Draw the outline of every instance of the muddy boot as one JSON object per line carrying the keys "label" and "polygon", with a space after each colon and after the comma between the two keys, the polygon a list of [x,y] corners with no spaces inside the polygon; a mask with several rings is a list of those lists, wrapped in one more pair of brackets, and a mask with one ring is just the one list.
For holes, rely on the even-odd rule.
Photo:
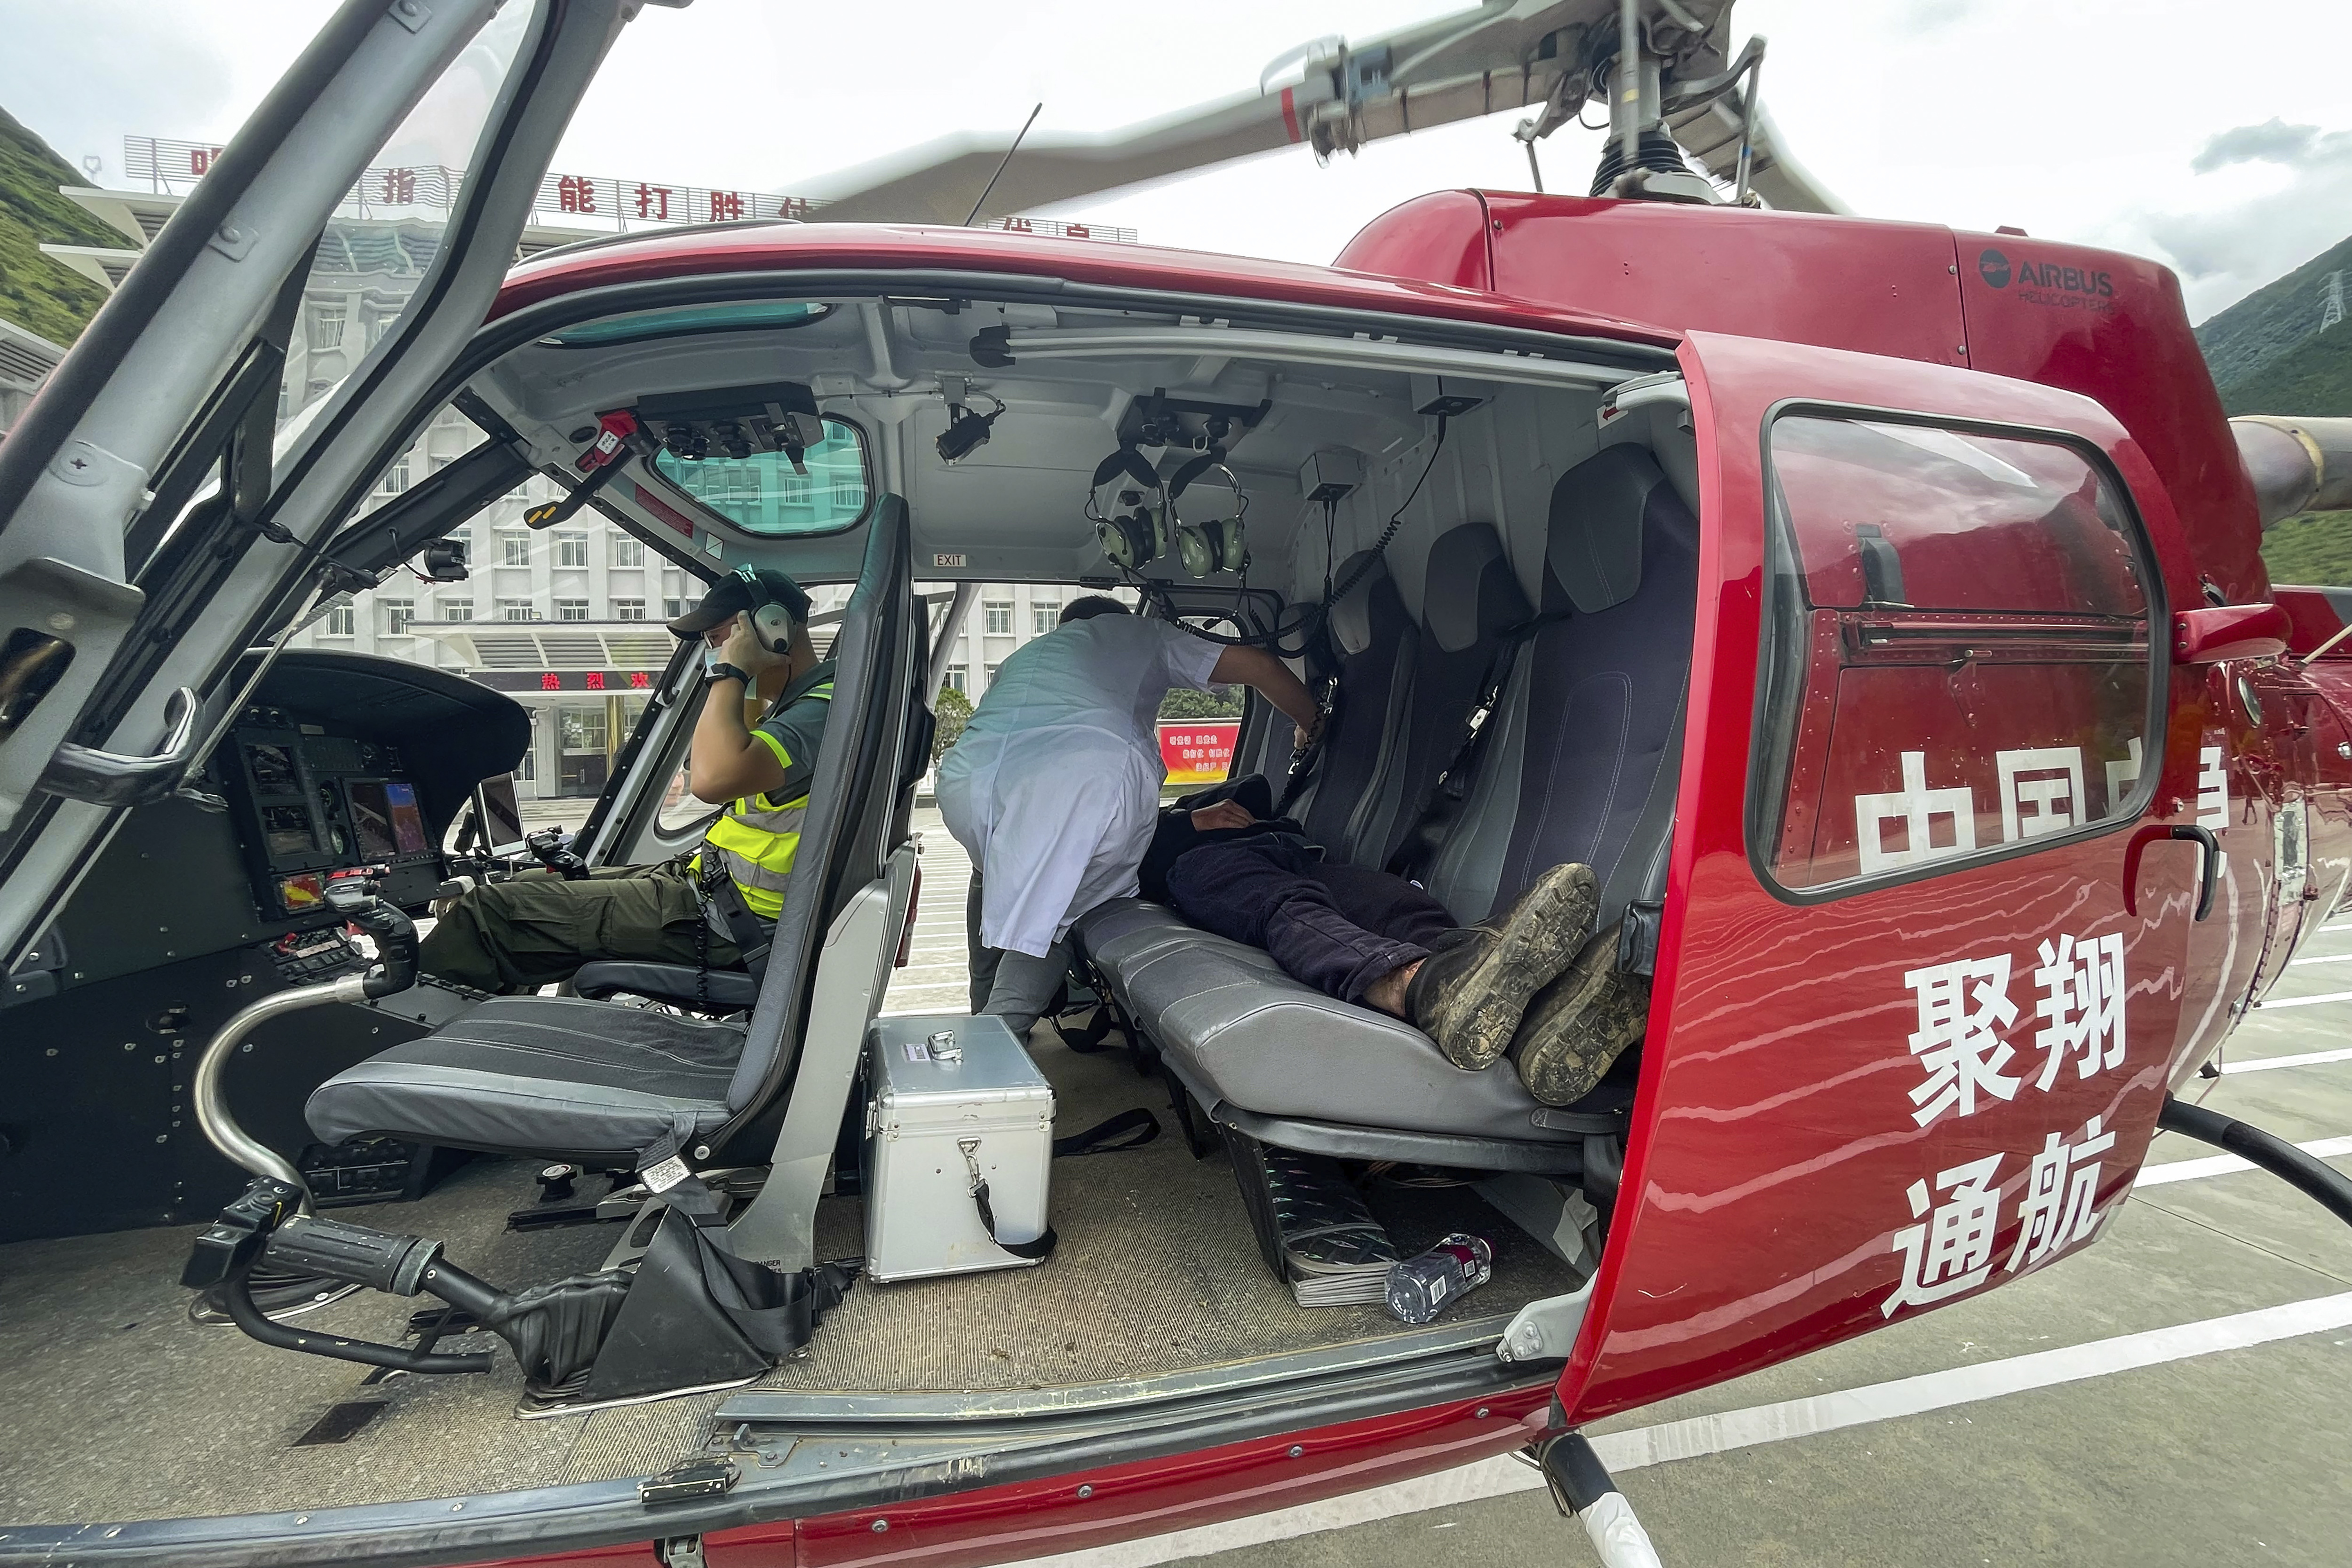
{"label": "muddy boot", "polygon": [[1475,1071],[1490,1066],[1507,1048],[1532,998],[1568,967],[1590,934],[1597,907],[1597,882],[1591,867],[1570,863],[1548,870],[1505,914],[1449,935],[1421,965],[1405,992],[1405,1015],[1433,1040],[1454,1066]]}
{"label": "muddy boot", "polygon": [[1616,964],[1620,928],[1613,925],[1587,943],[1573,963],[1530,1002],[1509,1050],[1523,1082],[1534,1098],[1547,1105],[1570,1106],[1590,1094],[1622,1052],[1639,1041],[1645,1028],[1650,986],[1646,977],[1619,973]]}

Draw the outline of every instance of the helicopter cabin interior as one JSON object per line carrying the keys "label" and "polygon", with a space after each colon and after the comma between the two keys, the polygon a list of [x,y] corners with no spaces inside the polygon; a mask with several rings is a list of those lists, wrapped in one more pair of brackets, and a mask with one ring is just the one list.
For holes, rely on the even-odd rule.
{"label": "helicopter cabin interior", "polygon": [[[854,588],[832,644],[841,671],[802,850],[765,976],[705,1002],[660,976],[583,976],[572,995],[491,998],[432,981],[268,1019],[220,1069],[227,1112],[250,1138],[298,1163],[323,1213],[441,1241],[446,1260],[514,1285],[594,1271],[643,1252],[661,1206],[627,1201],[648,1128],[682,1127],[730,1218],[734,1251],[793,1270],[863,1250],[858,1151],[872,1091],[859,1057],[909,922],[961,909],[961,888],[916,885],[908,824],[928,751],[944,584],[992,581],[1152,585],[1143,608],[1266,635],[1336,693],[1318,761],[1292,810],[1335,858],[1406,868],[1465,922],[1484,918],[1553,864],[1591,864],[1628,967],[1651,961],[1674,814],[1701,541],[1694,433],[1669,351],[1636,342],[1550,338],[1507,353],[1436,325],[1418,342],[1338,320],[1213,324],[1140,301],[788,294],[643,304],[486,351],[454,397],[485,440],[366,520],[409,555],[533,473],[560,473],[650,547],[709,579],[748,563]],[[1083,919],[1076,936],[1118,1027],[1074,1050],[1049,1021],[1025,1043],[1066,1134],[1149,1104],[1172,1134],[1135,1151],[1055,1164],[1046,1263],[850,1288],[803,1350],[738,1385],[636,1404],[528,1397],[509,1360],[484,1377],[404,1375],[257,1344],[180,1284],[191,1238],[247,1179],[201,1136],[190,1086],[205,1043],[237,1007],[367,965],[321,891],[337,870],[381,865],[383,899],[423,918],[447,876],[487,873],[499,830],[446,848],[526,743],[520,708],[464,678],[358,655],[292,651],[251,664],[249,695],[192,789],[135,810],[75,895],[6,1020],[12,1143],[0,1277],[0,1410],[11,1430],[48,1433],[10,1467],[5,1515],[25,1522],[177,1517],[405,1500],[643,1477],[705,1448],[802,1436],[1284,1395],[1349,1378],[1494,1376],[1497,1339],[1528,1302],[1576,1296],[1595,1266],[1641,1061],[1637,1047],[1579,1104],[1538,1104],[1505,1062],[1466,1073],[1400,1019],[1329,998],[1156,904],[1118,900]],[[1405,1256],[1455,1230],[1492,1242],[1494,1281],[1423,1327],[1372,1304],[1303,1307],[1276,1271],[1266,1168],[1302,1160],[1345,1176]],[[664,807],[702,696],[692,643],[667,670],[578,844],[599,865],[667,860],[699,835]],[[429,1299],[254,1280],[288,1328],[448,1353],[497,1343]],[[1253,697],[1234,768],[1283,781],[1293,747],[1288,724]],[[788,516],[773,501],[804,465],[835,504]],[[635,430],[592,487],[577,464],[601,430]],[[1461,799],[1439,820],[1423,809],[1450,767]],[[1468,768],[1454,767],[1474,710],[1486,731]],[[1561,1344],[1513,1375],[1554,1376]]]}

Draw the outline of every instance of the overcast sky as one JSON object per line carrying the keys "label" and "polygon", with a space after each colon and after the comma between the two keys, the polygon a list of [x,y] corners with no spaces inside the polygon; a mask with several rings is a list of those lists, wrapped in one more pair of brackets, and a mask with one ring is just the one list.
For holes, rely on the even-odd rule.
{"label": "overcast sky", "polygon": [[[1988,229],[1999,225],[2149,255],[2179,269],[2200,320],[2352,233],[2352,4],[2331,0],[1738,0],[1737,23],[1770,37],[1764,96],[1795,152],[1857,213]],[[894,1],[819,8],[761,0],[698,0],[686,11],[650,8],[629,29],[581,110],[556,164],[563,172],[787,192],[810,176],[957,130],[1015,126],[1043,99],[1042,131],[1098,131],[1255,87],[1262,64],[1287,47],[1332,32],[1360,38],[1444,8],[1426,0],[1315,5],[1297,0],[1197,0],[1181,7],[1036,0],[993,7]],[[324,0],[0,0],[0,103],[75,162],[99,155],[105,183],[119,183],[126,132],[216,141],[228,135],[319,24]],[[1447,185],[1528,188],[1512,113],[1380,144],[1321,169],[1300,149],[1081,205],[1088,215],[1137,227],[1150,242],[1326,262],[1364,222],[1400,200]],[[1583,189],[1598,151],[1593,134],[1569,128],[1540,151],[1552,189]]]}

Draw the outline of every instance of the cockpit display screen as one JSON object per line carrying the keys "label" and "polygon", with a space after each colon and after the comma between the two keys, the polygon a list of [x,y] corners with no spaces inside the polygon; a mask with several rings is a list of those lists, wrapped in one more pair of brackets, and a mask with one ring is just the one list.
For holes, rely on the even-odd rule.
{"label": "cockpit display screen", "polygon": [[426,836],[414,786],[409,782],[352,779],[347,785],[355,844],[360,857],[366,861],[381,861],[426,849]]}
{"label": "cockpit display screen", "polygon": [[414,783],[394,780],[384,786],[396,850],[400,854],[421,852],[428,847],[425,830]]}

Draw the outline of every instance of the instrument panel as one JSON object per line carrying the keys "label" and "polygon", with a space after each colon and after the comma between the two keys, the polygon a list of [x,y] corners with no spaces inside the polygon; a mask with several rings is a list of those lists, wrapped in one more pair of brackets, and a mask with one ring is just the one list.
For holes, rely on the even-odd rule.
{"label": "instrument panel", "polygon": [[371,866],[387,868],[387,894],[402,904],[429,896],[439,879],[439,852],[430,839],[417,789],[395,745],[341,733],[271,708],[257,708],[232,734],[228,748],[233,800],[257,906],[266,916],[289,919],[325,911],[324,884],[337,873]]}

